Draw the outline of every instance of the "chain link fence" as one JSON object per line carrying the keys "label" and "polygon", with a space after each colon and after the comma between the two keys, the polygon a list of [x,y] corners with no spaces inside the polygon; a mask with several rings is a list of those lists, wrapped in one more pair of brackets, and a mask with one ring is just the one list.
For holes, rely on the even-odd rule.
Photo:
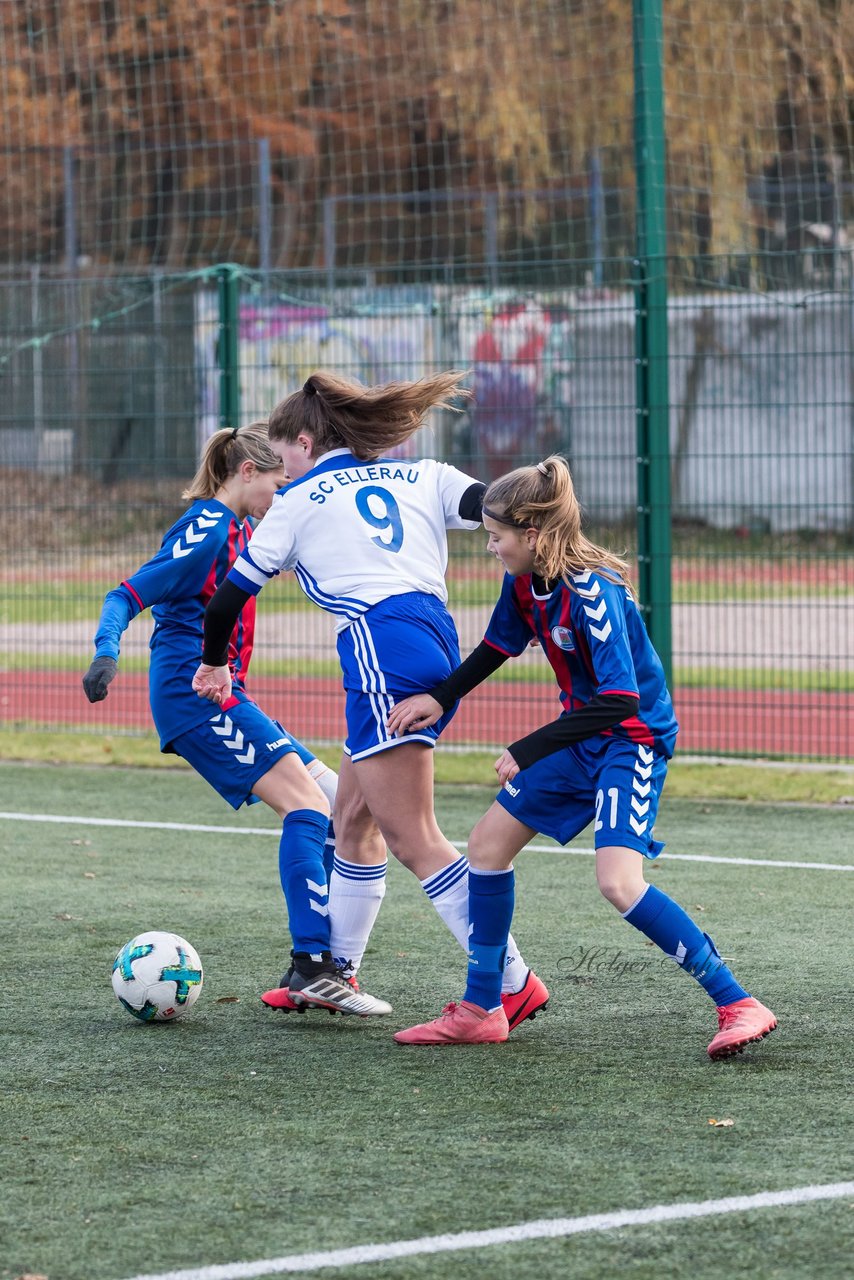
{"label": "chain link fence", "polygon": [[[328,366],[371,383],[454,366],[469,369],[476,400],[459,414],[436,414],[407,448],[413,453],[438,455],[486,480],[512,466],[561,451],[572,464],[590,532],[637,562],[638,494],[636,299],[630,261],[608,268],[613,284],[573,288],[338,282],[335,289],[295,274],[230,271],[231,301],[224,304],[221,269],[176,276],[53,278],[40,271],[2,282],[0,450],[8,556],[0,572],[0,636],[6,675],[0,720],[10,726],[83,728],[91,733],[149,732],[145,677],[148,623],[137,619],[123,648],[123,675],[105,704],[89,708],[80,687],[103,594],[150,556],[176,513],[203,440],[228,416],[245,423],[264,414],[314,369]],[[672,670],[682,752],[838,761],[854,759],[854,354],[850,257],[841,257],[823,288],[731,291],[692,288],[691,264],[677,262],[685,277],[668,303]],[[251,688],[273,714],[310,742],[341,740],[343,725],[331,623],[284,580],[263,592]],[[472,697],[447,737],[458,744],[501,744],[505,719],[516,735],[559,711],[549,672],[534,657],[521,659]],[[479,640],[499,585],[481,533],[453,538],[448,585],[464,651]]]}

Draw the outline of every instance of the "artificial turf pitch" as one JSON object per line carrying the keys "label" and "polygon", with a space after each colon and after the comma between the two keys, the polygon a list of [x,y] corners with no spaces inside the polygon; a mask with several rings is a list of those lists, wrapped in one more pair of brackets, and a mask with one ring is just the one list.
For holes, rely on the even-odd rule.
{"label": "artificial turf pitch", "polygon": [[[851,1178],[852,872],[668,859],[671,854],[854,865],[851,810],[664,800],[657,830],[668,849],[649,877],[677,898],[715,939],[741,982],[777,1012],[781,1027],[761,1045],[730,1061],[711,1064],[704,1050],[716,1027],[713,1006],[699,988],[618,917],[596,891],[592,858],[556,849],[519,856],[514,933],[528,961],[552,989],[551,1007],[502,1046],[408,1049],[393,1044],[392,1030],[431,1015],[463,990],[464,959],[411,876],[396,865],[362,973],[362,986],[394,1004],[392,1017],[375,1021],[272,1013],[257,998],[281,974],[288,952],[272,816],[259,805],[235,815],[188,772],[0,765],[5,812],[272,829],[269,836],[2,819],[0,829],[3,976],[0,993],[3,1195],[0,1199],[0,1279],[42,1275],[51,1280],[117,1280],[187,1268],[207,1268],[352,1246],[842,1181]],[[854,1196],[828,1202],[501,1245],[322,1271],[333,1280],[356,1274],[381,1280],[692,1275],[847,1277],[854,1244]],[[197,946],[205,967],[205,990],[185,1022],[139,1025],[117,1004],[108,981],[112,958],[126,939],[147,928],[174,929]],[[449,837],[461,841],[492,799],[488,788],[446,787],[437,792],[437,812]]]}

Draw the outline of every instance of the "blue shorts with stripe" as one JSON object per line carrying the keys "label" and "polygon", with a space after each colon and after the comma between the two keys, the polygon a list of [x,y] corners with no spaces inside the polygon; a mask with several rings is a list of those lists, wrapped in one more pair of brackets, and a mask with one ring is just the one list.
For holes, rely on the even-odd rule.
{"label": "blue shorts with stripe", "polygon": [[283,756],[295,752],[305,765],[317,758],[286,731],[280,723],[270,718],[242,690],[237,692],[219,708],[213,707],[210,718],[172,740],[171,749],[184,759],[234,808],[258,802],[258,797],[252,794],[252,788]]}
{"label": "blue shorts with stripe", "polygon": [[520,772],[499,793],[495,800],[520,822],[566,845],[593,821],[595,848],[628,847],[651,859],[657,857],[664,845],[652,837],[668,760],[650,747],[620,739],[600,735],[554,752]]}
{"label": "blue shorts with stripe", "polygon": [[337,646],[346,694],[347,737],[344,748],[354,761],[413,740],[433,744],[455,713],[456,705],[431,728],[392,738],[385,721],[395,702],[413,694],[425,692],[445,678],[460,662],[459,644],[454,622],[443,603],[433,595],[418,592],[392,596],[372,607],[338,636]]}

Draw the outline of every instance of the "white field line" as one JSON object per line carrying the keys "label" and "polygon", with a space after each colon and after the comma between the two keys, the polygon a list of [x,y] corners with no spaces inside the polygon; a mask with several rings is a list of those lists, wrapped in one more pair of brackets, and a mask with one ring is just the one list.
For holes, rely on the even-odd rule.
{"label": "white field line", "polygon": [[[275,828],[240,827],[170,822],[143,821],[60,815],[0,812],[0,820],[49,823],[53,824],[165,830],[226,835],[279,836],[281,832]],[[843,864],[789,860],[757,859],[709,855],[663,854],[661,861],[686,861],[744,866],[818,870],[837,872],[854,872],[854,864]],[[530,844],[525,851],[536,852],[557,852],[579,856],[594,856],[595,849],[583,846],[563,848],[557,845]],[[462,849],[466,847],[466,841],[452,841],[455,847]]]}
{"label": "white field line", "polygon": [[745,1212],[756,1209],[784,1207],[854,1196],[854,1182],[843,1182],[690,1203],[681,1203],[570,1218],[544,1219],[489,1230],[462,1232],[380,1244],[369,1244],[327,1251],[285,1256],[256,1261],[212,1265],[135,1277],[131,1280],[246,1280],[280,1274],[375,1263],[419,1255],[466,1250],[545,1239],[556,1239],[578,1234]]}

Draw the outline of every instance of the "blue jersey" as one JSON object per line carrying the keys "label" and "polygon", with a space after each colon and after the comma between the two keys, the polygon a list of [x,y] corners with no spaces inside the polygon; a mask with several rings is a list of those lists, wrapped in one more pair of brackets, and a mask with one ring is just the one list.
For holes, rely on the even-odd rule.
{"label": "blue jersey", "polygon": [[672,755],[678,727],[660,659],[651,643],[638,608],[626,587],[592,570],[572,576],[573,590],[561,581],[548,594],[538,595],[531,575],[505,576],[501,593],[484,636],[487,643],[510,656],[519,656],[534,637],[538,640],[556,675],[564,710],[569,713],[582,707],[598,694],[630,694],[640,697],[639,713],[602,734],[649,746],[667,757]]}
{"label": "blue jersey", "polygon": [[[150,643],[149,694],[152,714],[164,751],[173,739],[211,717],[211,705],[192,691],[192,680],[201,658],[205,606],[238,556],[244,552],[252,532],[249,519],[241,523],[230,509],[215,499],[196,500],[168,530],[157,553],[106,597],[95,639],[96,656],[110,656],[118,660],[121,636],[133,617],[150,606],[155,624]],[[248,600],[239,617],[229,643],[229,664],[236,687],[242,690],[253,646],[255,618],[255,599]]]}

